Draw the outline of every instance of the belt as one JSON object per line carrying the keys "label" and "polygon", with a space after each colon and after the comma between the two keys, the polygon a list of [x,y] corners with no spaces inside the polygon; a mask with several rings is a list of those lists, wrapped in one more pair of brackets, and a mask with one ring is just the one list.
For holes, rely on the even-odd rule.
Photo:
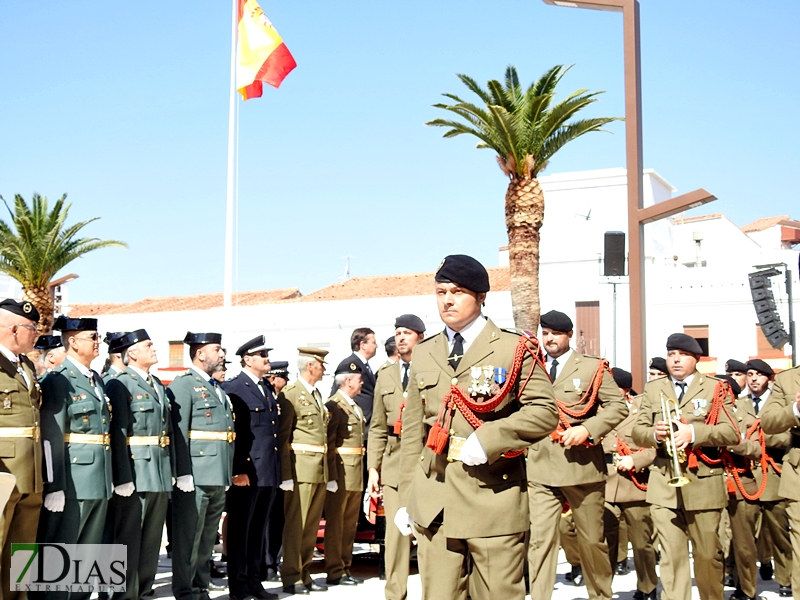
{"label": "belt", "polygon": [[341,455],[365,455],[365,447],[340,447],[336,449],[337,453]]}
{"label": "belt", "polygon": [[31,438],[35,440],[39,440],[39,428],[37,425],[32,427],[0,427],[0,438]]}
{"label": "belt", "polygon": [[68,433],[64,435],[64,442],[67,443],[90,444],[94,444],[106,446],[110,446],[110,437],[108,433],[100,434],[90,434]]}
{"label": "belt", "polygon": [[215,431],[189,430],[188,435],[189,439],[208,441],[222,441],[232,443],[236,437],[236,433],[233,431]]}
{"label": "belt", "polygon": [[163,448],[169,446],[170,442],[169,436],[164,435],[162,436],[132,436],[127,439],[128,446],[159,446]]}
{"label": "belt", "polygon": [[394,432],[393,427],[390,427],[387,431],[388,436],[398,438],[398,440],[401,436],[401,435]]}
{"label": "belt", "polygon": [[323,453],[327,452],[327,444],[323,445],[319,445],[298,443],[292,443],[291,446],[292,450],[296,452]]}
{"label": "belt", "polygon": [[791,430],[790,433],[791,433],[790,442],[790,447],[795,448],[799,448],[800,446],[800,432],[796,432],[795,430]]}

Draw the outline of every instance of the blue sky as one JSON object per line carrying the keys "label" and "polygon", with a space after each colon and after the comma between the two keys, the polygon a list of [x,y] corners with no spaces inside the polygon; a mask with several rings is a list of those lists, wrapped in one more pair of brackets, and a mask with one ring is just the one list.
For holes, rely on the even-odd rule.
{"label": "blue sky", "polygon": [[[433,270],[447,253],[467,252],[493,266],[499,246],[506,242],[502,204],[507,183],[489,150],[477,151],[471,139],[443,140],[441,129],[423,126],[442,112],[431,107],[444,91],[468,95],[454,73],[466,73],[483,84],[513,63],[526,83],[556,64],[575,64],[560,86],[563,94],[581,88],[607,91],[586,115],[624,116],[621,15],[548,6],[537,0],[510,0],[495,5],[471,0],[384,2],[349,1],[265,2],[260,3],[299,63],[278,91],[265,86],[264,96],[241,105],[238,290],[296,287],[306,293],[337,281],[349,254],[353,276]],[[81,275],[71,286],[71,302],[123,302],[148,297],[222,291],[231,5],[226,0],[111,2],[0,2],[0,193],[6,200],[38,192],[54,200],[66,192],[73,203],[71,219],[102,218],[86,230],[89,235],[126,241],[130,248],[100,250],[66,268]],[[724,212],[739,226],[765,215],[788,214],[800,218],[794,184],[799,155],[800,117],[797,108],[800,4],[710,0],[641,0],[644,159],[683,193],[702,186],[721,199],[701,212]],[[624,124],[616,123],[611,134],[593,133],[572,143],[551,161],[549,173],[624,166]]]}

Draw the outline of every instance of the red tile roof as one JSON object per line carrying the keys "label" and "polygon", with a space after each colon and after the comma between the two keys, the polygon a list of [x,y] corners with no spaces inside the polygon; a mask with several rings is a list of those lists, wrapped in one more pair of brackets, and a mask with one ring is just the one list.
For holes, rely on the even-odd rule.
{"label": "red tile roof", "polygon": [[783,215],[781,216],[769,217],[757,219],[757,220],[741,227],[741,230],[746,233],[760,231],[762,231],[779,224],[783,221],[786,221],[790,219],[790,215]]}
{"label": "red tile roof", "polygon": [[723,213],[715,213],[711,214],[678,219],[673,220],[674,224],[686,224],[694,222],[699,222],[701,221],[718,219],[723,217]]}

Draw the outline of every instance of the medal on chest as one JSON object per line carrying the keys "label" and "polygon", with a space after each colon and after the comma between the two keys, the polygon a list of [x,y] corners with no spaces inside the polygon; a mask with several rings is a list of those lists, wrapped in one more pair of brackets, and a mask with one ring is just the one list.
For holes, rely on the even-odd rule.
{"label": "medal on chest", "polygon": [[490,365],[485,366],[475,366],[470,369],[471,384],[468,388],[468,393],[473,397],[487,397],[495,395],[500,392],[500,387],[506,380],[507,376],[507,372],[505,368],[495,368]]}

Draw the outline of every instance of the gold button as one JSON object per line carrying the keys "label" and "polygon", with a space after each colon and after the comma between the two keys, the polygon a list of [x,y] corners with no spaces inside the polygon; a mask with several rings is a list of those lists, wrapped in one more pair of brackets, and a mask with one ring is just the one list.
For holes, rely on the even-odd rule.
{"label": "gold button", "polygon": [[507,480],[508,478],[508,474],[503,474],[502,478],[504,479],[502,480]]}
{"label": "gold button", "polygon": [[102,418],[102,423],[105,423],[106,421],[106,419],[104,418]]}
{"label": "gold button", "polygon": [[420,461],[423,461],[424,460],[424,456],[420,456]]}
{"label": "gold button", "polygon": [[277,434],[274,434],[274,438],[277,438]]}
{"label": "gold button", "polygon": [[77,463],[77,458],[73,458],[72,462],[75,463]]}
{"label": "gold button", "polygon": [[456,377],[452,378],[451,383],[454,385],[458,383],[458,378],[454,378]]}
{"label": "gold button", "polygon": [[202,455],[205,453],[201,450],[199,454]]}

